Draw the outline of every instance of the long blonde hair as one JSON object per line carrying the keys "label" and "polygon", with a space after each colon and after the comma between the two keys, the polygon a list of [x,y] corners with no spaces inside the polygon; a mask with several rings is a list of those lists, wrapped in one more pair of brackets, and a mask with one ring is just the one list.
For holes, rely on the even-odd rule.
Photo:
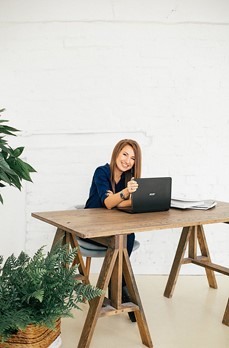
{"label": "long blonde hair", "polygon": [[141,149],[139,145],[135,140],[129,139],[123,139],[118,142],[115,146],[112,153],[110,164],[111,178],[111,182],[113,190],[114,191],[115,184],[114,175],[114,170],[116,166],[116,161],[117,157],[122,150],[126,145],[128,145],[132,147],[135,155],[135,160],[134,165],[131,169],[126,172],[125,173],[125,183],[126,183],[132,178],[130,177],[139,178],[141,175],[142,157],[141,153]]}

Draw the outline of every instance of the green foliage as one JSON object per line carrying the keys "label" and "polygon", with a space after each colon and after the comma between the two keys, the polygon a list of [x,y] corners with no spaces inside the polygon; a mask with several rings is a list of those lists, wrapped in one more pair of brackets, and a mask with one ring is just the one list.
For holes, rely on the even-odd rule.
{"label": "green foliage", "polygon": [[45,325],[50,328],[54,329],[56,320],[61,317],[72,316],[71,311],[74,308],[80,309],[77,303],[83,303],[85,299],[90,300],[102,294],[102,290],[90,285],[85,285],[75,277],[78,272],[78,266],[66,267],[66,264],[71,265],[77,253],[76,249],[69,251],[67,246],[61,246],[59,243],[53,250],[46,255],[44,255],[43,247],[38,250],[33,257],[29,257],[26,253],[22,252],[17,258],[12,254],[5,262],[2,267],[3,257],[0,256],[0,335],[4,341],[19,329],[24,330],[28,324],[41,325]]}
{"label": "green foliage", "polygon": [[[31,181],[30,172],[37,172],[34,168],[20,158],[21,155],[25,147],[19,147],[15,149],[11,148],[8,144],[7,140],[5,138],[6,135],[16,136],[15,132],[16,133],[20,131],[15,128],[11,127],[5,124],[9,120],[0,120],[0,188],[5,186],[5,184],[16,187],[17,189],[21,190],[21,184],[22,180]],[[0,202],[3,203],[3,199],[0,193]],[[0,118],[2,112],[5,110],[1,108],[0,113]]]}

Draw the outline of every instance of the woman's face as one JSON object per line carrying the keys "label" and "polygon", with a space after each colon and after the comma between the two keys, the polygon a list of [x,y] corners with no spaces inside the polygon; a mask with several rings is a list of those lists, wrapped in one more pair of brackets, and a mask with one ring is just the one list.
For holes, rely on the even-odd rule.
{"label": "woman's face", "polygon": [[117,157],[116,160],[116,165],[118,170],[122,172],[128,171],[129,170],[134,166],[135,160],[135,154],[132,147],[130,145],[126,145],[120,152]]}

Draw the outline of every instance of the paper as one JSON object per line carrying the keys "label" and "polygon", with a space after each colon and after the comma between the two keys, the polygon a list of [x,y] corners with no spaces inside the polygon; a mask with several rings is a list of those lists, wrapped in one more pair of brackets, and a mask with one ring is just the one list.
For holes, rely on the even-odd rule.
{"label": "paper", "polygon": [[190,200],[185,200],[172,198],[171,201],[171,208],[188,209],[198,209],[205,210],[209,209],[213,207],[217,204],[216,201],[212,200],[204,200],[200,201]]}
{"label": "paper", "polygon": [[189,209],[194,209],[207,210],[212,208],[216,206],[217,204],[217,202],[213,200],[206,200],[205,199],[204,204],[195,206],[196,207],[192,207]]}

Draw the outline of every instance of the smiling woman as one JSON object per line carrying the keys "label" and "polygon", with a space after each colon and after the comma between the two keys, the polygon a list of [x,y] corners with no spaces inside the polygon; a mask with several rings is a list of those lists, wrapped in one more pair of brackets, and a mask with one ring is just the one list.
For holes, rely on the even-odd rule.
{"label": "smiling woman", "polygon": [[[104,208],[111,209],[115,207],[131,206],[131,194],[138,189],[138,184],[134,179],[139,178],[141,174],[141,163],[142,159],[140,146],[135,140],[129,139],[122,139],[115,146],[112,153],[110,164],[106,163],[106,164],[98,167],[95,171],[93,176],[88,199],[84,208]],[[134,232],[127,236],[127,249],[129,256],[132,254],[135,238]],[[123,302],[129,302],[129,296],[125,284],[125,279],[123,279],[123,293],[122,291]],[[133,312],[128,313],[132,322],[136,320]],[[90,240],[91,243],[98,244]]]}
{"label": "smiling woman", "polygon": [[104,207],[108,209],[111,209],[118,206],[127,206],[131,205],[131,193],[137,191],[138,185],[134,178],[139,178],[141,175],[141,150],[139,145],[135,140],[129,139],[122,139],[115,146],[112,153],[110,164],[106,164],[96,169],[93,177],[88,199],[85,208],[97,208]]}

